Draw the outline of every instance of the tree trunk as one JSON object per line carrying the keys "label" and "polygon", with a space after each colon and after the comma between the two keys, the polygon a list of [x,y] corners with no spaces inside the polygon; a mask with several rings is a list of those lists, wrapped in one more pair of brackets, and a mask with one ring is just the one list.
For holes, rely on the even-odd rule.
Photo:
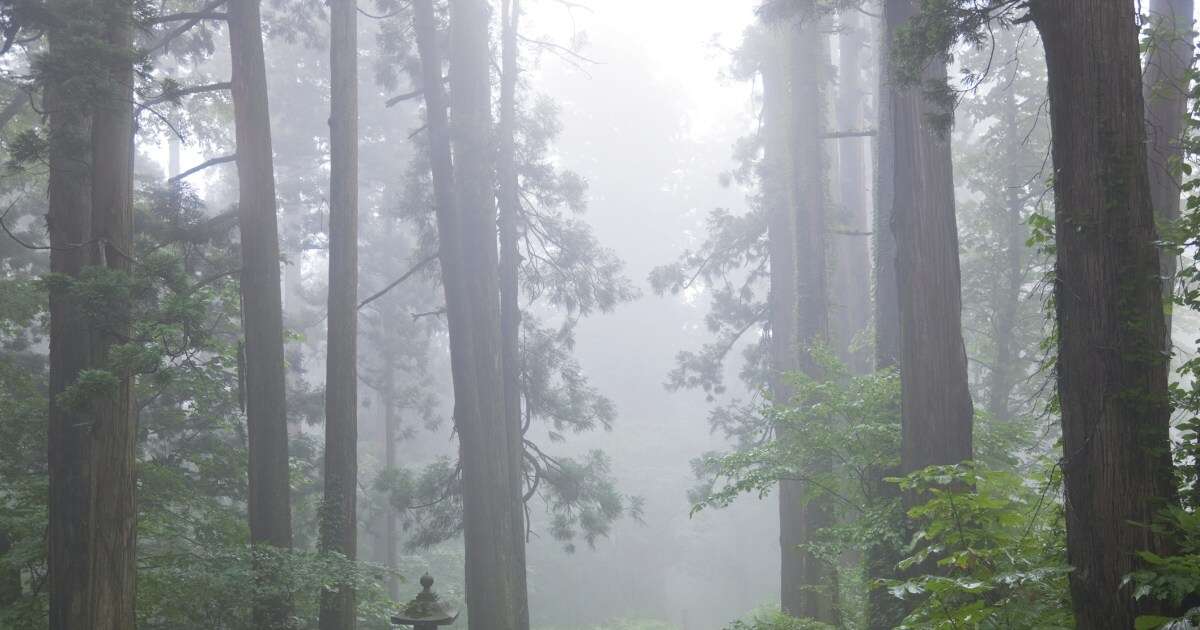
{"label": "tree trunk", "polygon": [[[1151,0],[1149,6],[1151,44],[1147,55],[1143,78],[1143,94],[1148,142],[1148,163],[1151,199],[1157,223],[1167,225],[1179,218],[1182,166],[1184,157],[1182,145],[1190,83],[1190,71],[1195,54],[1193,26],[1194,0]],[[1164,297],[1168,301],[1173,293],[1176,257],[1165,251],[1160,258]],[[1170,310],[1168,308],[1164,327],[1168,351],[1172,349]]]}
{"label": "tree trunk", "polygon": [[[872,219],[874,288],[873,307],[875,370],[896,369],[900,351],[899,300],[896,273],[897,256],[893,220],[895,204],[894,183],[896,174],[894,118],[893,105],[897,98],[897,86],[892,82],[890,64],[893,32],[887,24],[881,24],[876,40],[878,44],[876,117],[874,210]],[[869,630],[891,630],[902,621],[906,613],[904,605],[885,588],[872,586],[867,594],[866,619]],[[897,563],[904,558],[901,550],[884,540],[868,546],[864,555],[868,583],[897,577]],[[877,465],[869,471],[871,487],[881,502],[899,501],[898,487],[884,479],[898,475],[899,470]],[[900,527],[904,516],[897,510],[893,526]]]}
{"label": "tree trunk", "polygon": [[[241,284],[246,364],[247,419],[249,443],[249,512],[251,544],[290,549],[292,542],[290,500],[287,419],[284,365],[280,265],[272,149],[259,0],[230,0],[228,7],[232,71],[232,92],[236,133],[242,266]],[[269,596],[255,603],[254,617],[257,628],[272,628],[286,625],[291,603],[283,596]],[[266,586],[274,580],[267,568],[260,562],[258,579]]]}
{"label": "tree trunk", "polygon": [[1057,374],[1062,417],[1067,551],[1076,621],[1081,628],[1132,628],[1135,616],[1155,605],[1146,598],[1137,603],[1121,578],[1138,566],[1136,552],[1146,550],[1166,556],[1173,546],[1147,526],[1159,510],[1175,502],[1169,431],[1168,363],[1153,204],[1148,171],[1135,0],[1097,3],[1085,0],[1031,1],[1030,15],[1040,31],[1046,54],[1055,177],[1056,223],[1056,301],[1059,335]]}
{"label": "tree trunk", "polygon": [[[818,68],[826,57],[821,49],[827,41],[815,34],[816,25],[789,25],[769,28],[770,51],[763,67],[764,100],[766,113],[764,160],[762,175],[765,210],[767,214],[770,279],[769,305],[771,388],[776,404],[792,404],[793,389],[788,383],[788,373],[800,371],[819,378],[819,369],[809,351],[813,345],[828,342],[828,306],[826,280],[824,167],[822,142],[823,88]],[[836,570],[803,548],[820,528],[832,524],[828,507],[822,499],[809,501],[804,482],[787,480],[780,481],[779,504],[781,559],[781,606],[784,612],[795,616],[837,622]],[[822,467],[821,462],[809,462],[813,471]]]}
{"label": "tree trunk", "polygon": [[[8,607],[19,601],[23,593],[20,568],[8,566],[0,570],[0,607]],[[0,530],[0,558],[10,552],[12,548],[12,542],[10,536],[6,533]]]}
{"label": "tree trunk", "polygon": [[[325,480],[321,527],[321,549],[336,552],[352,560],[356,558],[357,534],[356,504],[357,488],[357,412],[358,408],[357,373],[358,196],[357,7],[355,0],[331,0],[330,5],[330,52],[331,64],[329,270],[325,439]],[[319,619],[320,630],[354,630],[356,619],[356,598],[351,584],[339,584],[336,589],[322,592]]]}
{"label": "tree trunk", "polygon": [[[799,361],[801,371],[814,380],[824,378],[824,370],[813,354],[814,348],[830,343],[827,245],[825,142],[822,137],[826,129],[826,78],[824,70],[830,63],[828,38],[820,32],[829,26],[822,22],[801,22],[789,35],[789,73],[791,84],[791,180],[796,218],[796,242]],[[840,623],[836,566],[808,551],[800,551],[796,558],[800,562],[802,616],[835,625]],[[801,498],[810,491],[804,484],[785,482],[785,489],[793,494],[792,500],[799,508],[800,525],[797,545],[814,543],[819,530],[835,524],[831,497],[818,496],[806,501]],[[831,464],[825,457],[811,464],[811,472],[817,475],[829,473]]]}
{"label": "tree trunk", "polygon": [[994,292],[993,327],[995,351],[988,377],[988,394],[987,409],[990,416],[999,420],[1007,420],[1011,418],[1010,400],[1016,381],[1020,374],[1017,324],[1024,277],[1024,254],[1026,246],[1023,225],[1021,192],[1024,186],[1019,173],[1023,133],[1017,121],[1017,106],[1014,89],[1003,89],[1002,122],[1004,128],[1005,212],[1002,222],[1004,249],[1002,276],[1003,284]]}
{"label": "tree trunk", "polygon": [[896,276],[896,241],[893,229],[895,200],[895,131],[893,105],[897,97],[896,86],[892,83],[890,66],[892,62],[890,54],[892,31],[884,24],[879,37],[877,125],[875,148],[875,190],[872,228],[874,249],[873,254],[874,285],[873,318],[874,324],[875,370],[896,367],[900,356],[899,300]]}
{"label": "tree trunk", "polygon": [[[523,517],[521,505],[512,501],[511,467],[519,464],[510,449],[511,431],[506,419],[503,381],[495,198],[489,137],[491,122],[487,2],[480,0],[451,0],[451,85],[455,120],[452,139],[447,117],[432,0],[414,0],[413,5],[428,125],[439,238],[439,248],[450,338],[456,428],[459,436],[463,486],[467,606],[472,630],[520,630],[527,615],[527,600],[521,535],[513,527]],[[451,139],[454,145],[455,164],[451,160]]]}
{"label": "tree trunk", "polygon": [[[868,166],[866,160],[867,138],[842,138],[837,143],[840,208],[831,237],[833,248],[833,272],[831,333],[841,360],[857,375],[871,372],[872,362],[868,349],[852,349],[857,337],[869,329],[872,311],[870,289],[871,263],[868,235],[871,229],[867,196]],[[861,22],[853,10],[840,13],[837,107],[837,126],[839,130],[852,130],[865,128],[864,106],[866,95],[861,86],[862,62],[860,54],[866,43]]]}
{"label": "tree trunk", "polygon": [[[119,630],[133,627],[136,564],[135,489],[136,424],[132,411],[132,374],[117,371],[113,391],[90,394],[81,406],[58,398],[87,370],[111,370],[109,351],[129,335],[129,304],[114,304],[101,322],[87,316],[85,306],[60,290],[51,290],[49,445],[50,493],[49,553],[50,629],[80,628]],[[131,270],[133,246],[132,178],[133,158],[132,63],[117,52],[105,66],[107,89],[86,103],[77,102],[57,84],[46,85],[46,110],[50,113],[51,143],[48,222],[51,241],[51,271],[76,277],[89,266],[126,274]],[[120,0],[108,0],[93,6],[104,29],[104,45],[123,52],[132,47],[133,6]],[[51,47],[75,47],[70,34],[51,32]]]}
{"label": "tree trunk", "polygon": [[[769,50],[762,69],[764,101],[764,156],[761,174],[765,211],[767,216],[770,287],[768,299],[770,390],[776,405],[790,404],[794,393],[786,375],[799,369],[799,312],[796,249],[797,218],[793,210],[790,182],[789,112],[790,94],[788,71],[788,37],[784,32],[768,26]],[[803,599],[800,589],[803,578],[797,545],[802,535],[803,514],[798,512],[795,482],[781,481],[779,503],[781,568],[781,609],[796,616],[803,613]]]}
{"label": "tree trunk", "polygon": [[[946,113],[924,96],[924,82],[945,80],[945,62],[934,59],[922,71],[922,84],[900,88],[894,93],[891,105],[893,129],[893,224],[897,248],[896,271],[899,300],[902,427],[901,470],[906,474],[932,465],[955,464],[972,458],[972,403],[967,381],[967,362],[961,327],[961,299],[958,245],[949,131],[936,129],[931,117]],[[890,0],[884,7],[885,24],[893,35],[916,13],[912,0]]]}
{"label": "tree trunk", "polygon": [[[524,583],[525,552],[524,491],[524,433],[521,412],[521,383],[523,367],[519,351],[521,315],[519,303],[518,269],[520,262],[517,225],[521,207],[515,140],[516,126],[516,93],[520,69],[518,62],[518,31],[521,13],[520,0],[502,0],[502,61],[499,139],[499,206],[501,330],[505,420],[509,430],[511,500],[520,508],[512,511],[515,518],[512,529],[518,538],[513,550],[520,555],[518,562]],[[523,607],[519,627],[529,628],[528,609]]]}
{"label": "tree trunk", "polygon": [[[398,437],[397,430],[399,420],[396,415],[396,407],[394,389],[395,368],[391,356],[385,358],[385,364],[382,403],[384,411],[385,466],[388,471],[398,471],[397,443]],[[388,568],[396,572],[399,568],[399,532],[396,509],[389,504],[385,509],[385,524],[384,528],[385,544],[385,561]],[[394,575],[388,577],[388,592],[393,601],[401,601],[400,579]]]}

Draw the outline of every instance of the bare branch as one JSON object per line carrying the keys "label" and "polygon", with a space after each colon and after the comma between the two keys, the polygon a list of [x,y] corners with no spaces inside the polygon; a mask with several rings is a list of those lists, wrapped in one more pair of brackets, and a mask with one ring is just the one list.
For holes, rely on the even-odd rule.
{"label": "bare branch", "polygon": [[397,16],[412,3],[404,2],[401,7],[391,13],[381,14],[372,14],[366,11],[361,8],[357,8],[358,13],[369,18],[378,20]]}
{"label": "bare branch", "polygon": [[[385,107],[391,107],[401,102],[414,99],[423,96],[424,93],[422,89],[417,89],[412,91],[398,95],[388,99],[385,103]],[[449,83],[449,76],[443,76],[443,83]]]}
{"label": "bare branch", "polygon": [[359,303],[357,307],[360,310],[368,304],[378,299],[386,294],[391,290],[405,281],[429,264],[438,258],[439,254],[435,253],[417,263],[411,268],[397,279],[376,293]]}
{"label": "bare branch", "polygon": [[48,250],[53,249],[49,246],[38,246],[26,242],[17,236],[9,229],[4,220],[15,206],[17,202],[13,201],[0,217],[0,228],[14,241],[23,247],[30,250]]}
{"label": "bare branch", "polygon": [[831,132],[823,134],[821,137],[827,139],[853,138],[860,137],[873,137],[877,135],[876,129],[865,129],[863,130],[854,130]]}
{"label": "bare branch", "polygon": [[414,313],[412,316],[414,321],[415,321],[423,317],[432,316],[440,316],[446,313],[446,307],[442,307],[433,311]]}
{"label": "bare branch", "polygon": [[195,173],[215,165],[231,162],[237,159],[237,155],[233,154],[210,159],[169,179],[168,181],[176,181],[181,180]]}
{"label": "bare branch", "polygon": [[391,107],[401,102],[417,98],[423,95],[423,91],[418,89],[418,90],[400,94],[385,101],[385,107]]}
{"label": "bare branch", "polygon": [[518,34],[520,40],[530,44],[549,49],[586,63],[599,65],[601,62],[594,60],[583,55],[568,47],[548,41],[531,39]]}
{"label": "bare branch", "polygon": [[18,92],[14,95],[12,99],[0,112],[0,131],[15,117],[24,109],[29,102],[29,96],[22,90],[18,89]]}

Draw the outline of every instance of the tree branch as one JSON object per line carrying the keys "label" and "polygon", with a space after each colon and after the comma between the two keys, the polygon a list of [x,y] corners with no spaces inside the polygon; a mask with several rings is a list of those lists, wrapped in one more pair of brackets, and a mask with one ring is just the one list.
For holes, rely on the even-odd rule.
{"label": "tree branch", "polygon": [[412,316],[413,320],[415,321],[423,317],[430,316],[438,316],[442,315],[446,313],[446,307],[442,307],[433,311],[414,313]]}
{"label": "tree branch", "polygon": [[168,181],[178,181],[207,168],[224,163],[232,162],[237,159],[237,155],[233,154],[210,159],[169,179]]}
{"label": "tree branch", "polygon": [[231,82],[219,82],[215,83],[185,87],[172,91],[165,92],[159,95],[144,101],[139,106],[139,110],[155,105],[170,101],[173,102],[181,97],[201,93],[212,92],[231,89]]}
{"label": "tree branch", "polygon": [[438,258],[439,254],[435,253],[417,263],[411,268],[397,279],[379,291],[358,304],[357,309],[360,310],[368,304],[380,298],[415,274],[430,263]]}
{"label": "tree branch", "polygon": [[[414,99],[423,96],[424,92],[422,89],[417,89],[412,91],[398,95],[388,99],[385,103],[385,107],[391,107],[401,102]],[[443,83],[449,83],[449,76],[443,76]]]}
{"label": "tree branch", "polygon": [[385,107],[391,107],[401,102],[417,98],[423,95],[423,90],[418,89],[410,92],[404,93],[388,99],[385,102]]}
{"label": "tree branch", "polygon": [[0,217],[0,228],[14,241],[24,248],[31,250],[48,250],[53,249],[49,246],[38,246],[26,242],[17,236],[9,229],[4,220],[11,211],[16,205],[17,201],[13,201]]}
{"label": "tree branch", "polygon": [[[153,53],[166,46],[177,37],[181,35],[189,30],[205,18],[203,17],[192,17],[182,24],[168,31],[156,41],[144,49],[145,54]],[[225,4],[227,0],[212,0],[197,12],[197,14],[210,14],[219,7]]]}
{"label": "tree branch", "polygon": [[854,130],[831,132],[823,134],[821,137],[827,139],[853,138],[858,137],[873,137],[877,135],[875,129],[865,129],[863,130]]}
{"label": "tree branch", "polygon": [[196,20],[198,21],[207,19],[220,20],[228,20],[228,13],[213,11],[199,11],[197,12],[184,12],[154,17],[146,21],[147,25],[155,25],[188,20]]}
{"label": "tree branch", "polygon": [[0,112],[0,131],[15,117],[25,108],[29,101],[29,96],[22,90],[19,89],[12,99]]}
{"label": "tree branch", "polygon": [[587,57],[565,46],[548,41],[531,39],[518,34],[519,39],[527,43],[552,50],[577,60],[591,64],[600,64],[600,62]]}

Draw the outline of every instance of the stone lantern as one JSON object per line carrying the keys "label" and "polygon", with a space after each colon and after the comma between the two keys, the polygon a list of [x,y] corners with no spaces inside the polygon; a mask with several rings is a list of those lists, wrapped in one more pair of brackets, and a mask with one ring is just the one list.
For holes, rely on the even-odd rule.
{"label": "stone lantern", "polygon": [[459,612],[441,602],[439,596],[431,590],[434,580],[427,572],[419,580],[424,590],[403,607],[399,614],[392,616],[392,624],[403,626],[412,626],[414,630],[437,630],[438,626],[450,625],[457,619]]}

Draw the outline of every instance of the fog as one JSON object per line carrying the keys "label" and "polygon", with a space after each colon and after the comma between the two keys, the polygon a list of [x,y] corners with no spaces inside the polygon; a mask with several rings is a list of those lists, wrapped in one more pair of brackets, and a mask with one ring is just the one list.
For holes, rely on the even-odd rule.
{"label": "fog", "polygon": [[1192,170],[1200,144],[1192,0],[1031,0],[1024,2],[872,0],[161,0],[0,0],[0,630],[250,629],[683,630],[887,630],[891,628],[1183,628],[1200,624],[1200,456],[1198,202]]}

